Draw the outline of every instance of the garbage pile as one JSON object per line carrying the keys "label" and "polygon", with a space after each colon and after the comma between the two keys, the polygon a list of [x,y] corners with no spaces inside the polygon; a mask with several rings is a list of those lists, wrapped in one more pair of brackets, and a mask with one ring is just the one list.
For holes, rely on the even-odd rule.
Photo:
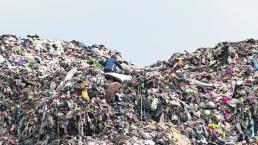
{"label": "garbage pile", "polygon": [[[159,61],[152,65],[142,68],[129,64],[118,51],[108,49],[103,45],[97,45],[87,46],[81,42],[75,41],[64,41],[43,39],[36,35],[29,35],[25,38],[19,38],[14,35],[1,35],[0,41],[0,144],[53,144],[66,144],[70,145],[77,144],[146,144],[151,145],[158,144],[162,145],[175,144],[183,145],[190,144],[258,144],[257,90],[258,78],[258,67],[256,55],[258,51],[258,41],[251,39],[237,43],[227,42],[220,43],[214,48],[201,48],[192,53],[174,53],[168,61]],[[132,81],[117,81],[107,80],[103,71],[103,66],[108,58],[114,54],[118,56],[118,60],[124,68],[123,73],[132,77]]]}
{"label": "garbage pile", "polygon": [[[110,50],[101,45],[87,46],[80,42],[76,41],[52,41],[45,39],[40,39],[37,35],[24,38],[18,38],[13,35],[2,35],[0,38],[0,67],[1,71],[0,78],[1,83],[0,88],[0,117],[0,140],[1,144],[105,144],[120,144],[124,143],[129,144],[155,144],[155,140],[158,140],[166,136],[172,140],[171,133],[178,134],[177,139],[181,135],[171,126],[163,124],[163,130],[161,130],[155,122],[149,123],[139,123],[138,119],[134,114],[134,101],[137,96],[134,84],[129,82],[122,83],[118,82],[107,81],[103,75],[103,64],[107,58],[114,54],[119,55],[118,60],[122,65],[126,73],[135,74],[140,69],[128,64],[128,62],[124,61],[120,53],[114,50]],[[162,136],[159,134],[163,132]]]}
{"label": "garbage pile", "polygon": [[225,42],[217,44],[214,48],[201,48],[192,53],[174,53],[168,61],[160,61],[153,65],[145,69],[143,82],[147,91],[146,100],[151,101],[149,109],[152,114],[151,118],[156,117],[158,118],[164,114],[165,121],[178,125],[177,129],[190,138],[192,144],[252,144],[257,143],[258,138],[258,119],[257,114],[258,108],[257,104],[258,72],[257,61],[258,45],[258,41],[252,39],[235,43],[231,42]]}

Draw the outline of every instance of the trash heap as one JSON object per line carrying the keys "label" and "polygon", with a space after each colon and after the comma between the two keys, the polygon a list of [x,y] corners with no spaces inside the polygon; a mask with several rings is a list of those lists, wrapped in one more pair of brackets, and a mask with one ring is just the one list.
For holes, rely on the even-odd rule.
{"label": "trash heap", "polygon": [[252,39],[239,42],[225,42],[217,44],[214,48],[201,48],[192,53],[174,53],[168,61],[160,61],[155,64],[145,68],[143,75],[144,84],[147,91],[146,101],[151,101],[150,106],[151,117],[157,119],[161,117],[165,118],[165,122],[171,122],[177,125],[176,128],[190,139],[192,144],[257,144],[258,136],[258,119],[257,115],[258,109],[257,103],[258,87],[258,67],[257,63],[258,45],[258,41]]}
{"label": "trash heap", "polygon": [[[76,144],[146,144],[151,145],[158,144],[162,145],[175,144],[181,145],[192,144],[258,144],[258,123],[257,108],[258,66],[256,58],[258,51],[258,41],[251,39],[235,43],[229,42],[220,43],[213,48],[201,48],[192,53],[174,53],[168,61],[159,61],[152,65],[141,68],[130,64],[115,50],[106,49],[104,45],[95,45],[89,46],[77,41],[65,41],[41,39],[36,35],[19,38],[14,35],[1,35],[0,41],[0,144],[53,144],[66,144],[71,145]],[[103,71],[105,60],[114,54],[118,54],[118,60],[124,68],[124,74],[132,76],[132,81],[116,82],[106,80]]]}

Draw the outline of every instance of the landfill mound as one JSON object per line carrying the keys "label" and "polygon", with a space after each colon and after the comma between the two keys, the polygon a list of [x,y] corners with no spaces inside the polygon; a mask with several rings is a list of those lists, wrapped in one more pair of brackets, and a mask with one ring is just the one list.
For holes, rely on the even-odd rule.
{"label": "landfill mound", "polygon": [[[181,145],[194,144],[258,144],[257,88],[258,78],[258,67],[256,55],[258,51],[258,41],[251,39],[239,42],[225,42],[217,44],[214,48],[201,48],[192,53],[174,53],[168,61],[161,61],[146,67],[137,67],[124,60],[120,53],[115,50],[106,49],[104,45],[97,45],[87,46],[81,42],[42,39],[36,35],[19,38],[10,34],[0,36],[0,144],[19,144],[23,145],[36,144],[63,144],[67,145],[82,144],[118,144],[144,144],[151,145],[158,144],[162,145],[175,144]],[[103,70],[104,63],[112,54],[117,54],[118,58],[124,69],[123,74],[130,75],[133,80],[116,82],[106,79]]]}

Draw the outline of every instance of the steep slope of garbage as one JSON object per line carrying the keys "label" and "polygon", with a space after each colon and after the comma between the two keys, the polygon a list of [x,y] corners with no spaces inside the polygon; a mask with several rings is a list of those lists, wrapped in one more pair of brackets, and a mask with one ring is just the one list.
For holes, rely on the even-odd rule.
{"label": "steep slope of garbage", "polygon": [[[0,144],[116,144],[147,144],[151,145],[158,144],[164,145],[171,144],[229,144],[244,143],[248,144],[257,143],[258,120],[257,113],[257,101],[258,65],[255,57],[258,52],[258,41],[251,39],[239,42],[226,42],[220,43],[213,48],[201,48],[192,53],[174,53],[168,61],[160,61],[150,66],[142,68],[130,64],[122,58],[121,54],[115,50],[106,49],[104,45],[95,45],[89,46],[77,41],[66,41],[41,39],[37,35],[24,38],[19,38],[13,35],[1,35],[0,41]],[[132,77],[132,81],[114,82],[106,79],[102,68],[105,62],[112,54],[117,54],[118,58],[124,69],[123,73]]]}

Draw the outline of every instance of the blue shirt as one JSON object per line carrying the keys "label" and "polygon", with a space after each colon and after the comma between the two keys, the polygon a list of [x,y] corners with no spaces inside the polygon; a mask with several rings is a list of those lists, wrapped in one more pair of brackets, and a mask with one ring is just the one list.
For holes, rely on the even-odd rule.
{"label": "blue shirt", "polygon": [[257,71],[258,69],[258,64],[256,58],[253,58],[252,61],[254,65],[254,66],[256,69]]}
{"label": "blue shirt", "polygon": [[117,60],[113,58],[109,58],[106,62],[105,65],[104,70],[108,70],[113,71],[115,70],[115,66],[117,66],[121,69],[123,69],[121,65],[119,64]]}

